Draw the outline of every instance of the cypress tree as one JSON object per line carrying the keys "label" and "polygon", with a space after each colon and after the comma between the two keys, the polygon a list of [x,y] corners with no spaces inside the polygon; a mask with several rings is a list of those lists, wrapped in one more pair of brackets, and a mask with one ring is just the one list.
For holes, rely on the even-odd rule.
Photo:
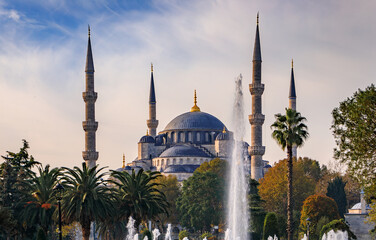
{"label": "cypress tree", "polygon": [[268,212],[270,213],[267,213],[266,218],[265,216],[264,227],[263,240],[267,240],[269,236],[274,237],[275,234],[278,238],[279,237],[278,230],[278,226],[277,217],[276,213],[272,212]]}
{"label": "cypress tree", "polygon": [[342,178],[337,176],[333,180],[329,182],[326,195],[329,197],[333,198],[337,204],[339,213],[342,219],[343,217],[344,219],[344,213],[346,213],[347,205],[347,199],[345,191],[346,182],[343,181]]}

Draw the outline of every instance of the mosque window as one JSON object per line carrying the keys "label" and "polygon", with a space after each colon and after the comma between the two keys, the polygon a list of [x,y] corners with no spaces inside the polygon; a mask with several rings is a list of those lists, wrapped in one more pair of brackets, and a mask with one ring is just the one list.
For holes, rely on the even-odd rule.
{"label": "mosque window", "polygon": [[161,160],[161,165],[164,165],[164,159]]}
{"label": "mosque window", "polygon": [[175,165],[176,163],[176,159],[173,159],[173,160],[172,164]]}
{"label": "mosque window", "polygon": [[157,163],[157,165],[158,167],[160,162],[158,158]]}
{"label": "mosque window", "polygon": [[192,132],[188,132],[188,141],[191,142],[192,142]]}
{"label": "mosque window", "polygon": [[179,140],[177,141],[181,142],[185,142],[185,136],[184,132],[179,132]]}
{"label": "mosque window", "polygon": [[200,142],[201,140],[201,136],[200,132],[197,132],[196,134],[196,138],[197,142]]}
{"label": "mosque window", "polygon": [[206,132],[205,135],[205,141],[208,142],[209,142],[209,133]]}

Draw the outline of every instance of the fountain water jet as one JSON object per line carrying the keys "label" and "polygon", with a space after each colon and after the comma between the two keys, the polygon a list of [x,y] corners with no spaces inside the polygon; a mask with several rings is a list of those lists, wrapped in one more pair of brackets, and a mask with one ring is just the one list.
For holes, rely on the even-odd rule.
{"label": "fountain water jet", "polygon": [[153,238],[153,240],[157,240],[160,235],[160,233],[159,229],[155,228],[152,232]]}
{"label": "fountain water jet", "polygon": [[172,240],[171,235],[171,224],[168,224],[168,226],[167,231],[165,236],[165,240]]}
{"label": "fountain water jet", "polygon": [[129,220],[127,224],[127,229],[128,233],[126,239],[127,240],[134,240],[136,235],[138,238],[138,234],[136,234],[137,232],[136,233],[136,228],[134,227],[135,223],[135,221],[130,215]]}
{"label": "fountain water jet", "polygon": [[227,220],[229,229],[226,233],[225,239],[230,240],[235,240],[239,239],[242,240],[249,239],[248,232],[249,219],[247,195],[248,187],[249,169],[247,169],[249,160],[247,155],[247,150],[245,147],[243,142],[245,130],[245,121],[242,85],[242,75],[239,75],[235,82],[236,83],[235,90],[235,97],[233,111],[233,117],[234,141],[230,166],[230,182],[228,200],[229,198],[228,213],[228,218]]}

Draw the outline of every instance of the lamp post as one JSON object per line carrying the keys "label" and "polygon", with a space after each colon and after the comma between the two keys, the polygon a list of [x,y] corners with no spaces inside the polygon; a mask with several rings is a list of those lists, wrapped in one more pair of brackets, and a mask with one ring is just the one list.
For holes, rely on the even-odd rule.
{"label": "lamp post", "polygon": [[55,187],[54,189],[56,193],[56,198],[58,201],[59,220],[59,240],[62,240],[62,232],[61,215],[61,201],[63,196],[64,190],[64,188],[59,182]]}
{"label": "lamp post", "polygon": [[309,230],[310,220],[311,222],[310,218],[308,218],[306,219],[307,225],[307,240],[309,240]]}

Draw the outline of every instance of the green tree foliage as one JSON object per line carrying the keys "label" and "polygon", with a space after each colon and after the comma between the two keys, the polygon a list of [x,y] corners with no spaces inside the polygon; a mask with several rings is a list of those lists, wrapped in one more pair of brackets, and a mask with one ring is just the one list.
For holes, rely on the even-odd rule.
{"label": "green tree foliage", "polygon": [[46,167],[38,166],[39,177],[34,172],[30,173],[30,178],[23,181],[25,197],[20,204],[23,206],[20,216],[23,221],[27,226],[31,226],[36,225],[40,226],[40,231],[44,231],[44,235],[47,236],[49,230],[52,225],[52,216],[56,208],[56,201],[54,187],[58,183],[58,179],[61,175],[60,169],[54,168],[50,170],[50,166],[46,164]]}
{"label": "green tree foliage", "polygon": [[188,239],[189,235],[189,234],[187,230],[182,230],[181,232],[180,230],[179,236],[179,240],[183,240],[186,236]]}
{"label": "green tree foliage", "polygon": [[6,237],[20,237],[25,239],[34,237],[36,230],[35,226],[26,226],[20,217],[20,213],[23,207],[20,203],[24,198],[24,185],[22,184],[24,180],[28,179],[32,171],[31,168],[39,163],[28,153],[29,145],[26,140],[23,140],[23,145],[18,153],[7,151],[7,156],[1,156],[5,160],[0,166],[0,205],[10,213],[11,215],[9,219],[10,223],[16,223],[7,226],[13,226],[12,228],[7,230]]}
{"label": "green tree foliage", "polygon": [[350,173],[366,186],[370,183],[376,184],[376,163],[375,159],[376,153],[376,117],[376,89],[373,84],[364,90],[359,90],[353,94],[353,96],[340,103],[339,106],[332,111],[333,120],[332,129],[337,146],[334,151],[335,158],[342,162],[347,164]]}
{"label": "green tree foliage", "polygon": [[249,192],[248,196],[250,216],[250,230],[252,237],[253,240],[257,240],[261,239],[263,231],[264,221],[266,213],[262,205],[263,201],[258,193],[258,189],[259,183],[257,180],[250,178],[249,185]]}
{"label": "green tree foliage", "polygon": [[[263,202],[264,200],[263,206],[267,212],[275,212],[280,215],[286,215],[287,211],[287,169],[286,158],[276,163],[273,167],[268,170],[263,179],[260,179],[259,193]],[[294,158],[293,163],[293,176],[294,180],[293,185],[294,211],[300,212],[304,200],[310,195],[314,194],[315,186],[315,179],[305,173],[302,166],[303,160],[301,159],[295,160]]]}
{"label": "green tree foliage", "polygon": [[305,233],[307,230],[307,223],[306,219],[309,218],[310,220],[310,239],[318,239],[319,236],[316,235],[316,231],[319,220],[323,217],[327,217],[330,221],[341,218],[338,212],[338,208],[336,203],[333,199],[323,195],[311,195],[304,201],[301,213],[300,228],[301,232]]}
{"label": "green tree foliage", "polygon": [[65,195],[62,201],[62,215],[65,222],[70,223],[75,221],[79,222],[82,228],[83,238],[84,240],[88,240],[90,235],[90,226],[92,221],[98,220],[103,220],[111,216],[110,214],[114,212],[114,194],[111,188],[106,186],[107,181],[102,179],[107,175],[104,173],[100,173],[104,168],[97,169],[97,166],[91,168],[87,168],[86,164],[82,162],[82,169],[75,167],[73,169],[63,168],[65,172],[63,179],[64,180],[63,184],[65,187]]}
{"label": "green tree foliage", "polygon": [[339,213],[342,218],[344,218],[344,213],[348,212],[347,211],[347,200],[346,196],[345,189],[346,182],[343,181],[341,177],[336,177],[331,181],[329,182],[326,195],[331,198],[334,199],[337,204]]}
{"label": "green tree foliage", "polygon": [[11,235],[11,231],[15,228],[16,224],[16,220],[14,219],[12,214],[10,210],[1,206],[0,207],[0,239],[2,239],[2,236],[9,236]]}
{"label": "green tree foliage", "polygon": [[163,176],[158,172],[143,171],[141,168],[137,173],[133,169],[131,174],[125,171],[119,172],[113,171],[111,175],[113,178],[112,182],[116,187],[118,198],[117,205],[118,207],[116,213],[122,215],[127,222],[129,216],[136,220],[136,227],[140,224],[142,220],[153,219],[160,214],[164,213],[168,214],[168,208],[169,206],[165,194],[158,189],[162,185],[154,180]]}
{"label": "green tree foliage", "polygon": [[278,226],[277,217],[276,213],[272,212],[268,212],[265,218],[263,229],[263,240],[267,240],[269,236],[274,237],[275,234],[278,238],[279,237]]}
{"label": "green tree foliage", "polygon": [[338,230],[343,231],[347,231],[350,240],[351,239],[357,239],[357,238],[353,232],[351,231],[349,227],[346,223],[344,219],[340,219],[338,220],[334,220],[323,226],[322,230],[320,232],[320,239],[321,239],[323,235],[327,233],[331,230],[338,231]]}
{"label": "green tree foliage", "polygon": [[224,204],[223,200],[224,192],[224,180],[214,173],[208,172],[200,173],[202,172],[195,171],[191,177],[184,181],[181,195],[177,201],[177,207],[180,218],[180,223],[185,227],[192,228],[196,230],[209,231],[211,224],[216,225],[223,221],[223,208]]}
{"label": "green tree foliage", "polygon": [[302,117],[300,113],[292,109],[286,109],[286,115],[276,114],[275,117],[276,121],[271,125],[272,130],[273,128],[272,136],[281,147],[283,150],[287,149],[287,178],[288,182],[287,201],[287,217],[288,227],[287,225],[288,239],[292,240],[293,228],[293,166],[292,147],[294,146],[298,147],[302,146],[304,142],[309,135],[305,124],[306,118]]}
{"label": "green tree foliage", "polygon": [[178,224],[178,214],[176,206],[176,201],[177,199],[180,195],[180,188],[176,176],[171,175],[167,176],[162,176],[158,178],[154,181],[160,185],[156,186],[156,188],[162,192],[166,197],[169,206],[167,209],[168,214],[166,213],[162,213],[157,215],[157,219],[158,219],[161,225],[160,227],[164,226],[166,223],[177,224]]}
{"label": "green tree foliage", "polygon": [[329,218],[325,216],[324,216],[320,218],[318,222],[316,227],[315,234],[317,236],[321,236],[320,234],[323,227],[324,226],[330,222]]}
{"label": "green tree foliage", "polygon": [[216,158],[208,162],[204,162],[204,163],[200,165],[200,167],[195,170],[198,172],[204,173],[207,172],[211,172],[216,174],[220,177],[224,179],[226,178],[227,171],[227,161],[223,160],[219,158]]}

